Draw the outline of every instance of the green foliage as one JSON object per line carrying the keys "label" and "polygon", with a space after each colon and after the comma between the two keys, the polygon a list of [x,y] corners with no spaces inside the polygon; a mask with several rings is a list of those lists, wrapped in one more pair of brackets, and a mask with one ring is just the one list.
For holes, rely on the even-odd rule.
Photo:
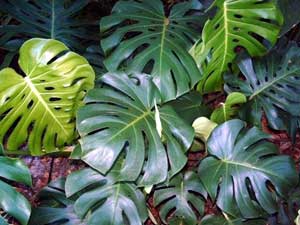
{"label": "green foliage", "polygon": [[[206,199],[207,195],[196,173],[190,171],[184,174],[179,174],[172,178],[171,181],[164,185],[160,185],[154,193],[154,203],[156,207],[161,205],[159,212],[162,219],[164,223],[172,225],[179,224],[184,224],[193,225],[197,224],[197,216],[196,212],[202,215],[204,211],[204,200],[198,195],[202,195]],[[169,220],[167,219],[170,214],[172,211],[172,218]]]}
{"label": "green foliage", "polygon": [[213,215],[206,215],[201,221],[200,225],[265,225],[266,223],[266,221],[262,219],[249,220],[245,220],[241,218],[232,218],[219,216]]}
{"label": "green foliage", "polygon": [[[288,121],[292,121],[295,118],[300,116],[300,97],[299,99],[300,91],[300,54],[299,47],[293,44],[282,50],[275,50],[262,59],[252,60],[254,59],[248,58],[243,60],[239,63],[239,67],[246,80],[242,80],[237,77],[233,79],[232,76],[228,77],[227,88],[231,91],[239,91],[249,97],[250,104],[246,105],[245,112],[243,119],[253,121],[256,126],[261,124],[262,109],[264,111],[270,125],[274,129],[281,130],[285,129],[288,130],[293,129],[295,136],[296,130],[290,127]],[[292,125],[297,126],[296,121]]]}
{"label": "green foliage", "polygon": [[40,202],[38,207],[33,209],[32,214],[30,218],[29,225],[87,225],[87,223],[81,220],[76,214],[73,208],[74,203],[76,198],[68,199],[65,194],[65,179],[60,179],[50,182],[48,186],[44,188],[39,192],[38,197]]}
{"label": "green foliage", "polygon": [[[8,216],[11,216],[17,219],[22,225],[26,225],[29,219],[31,211],[31,207],[28,201],[23,196],[7,183],[6,184],[7,180],[14,181],[25,184],[31,186],[32,182],[31,180],[31,176],[30,172],[26,166],[21,160],[7,157],[2,155],[3,151],[3,147],[0,143],[0,168],[1,166],[0,175],[0,208],[6,212]],[[8,225],[5,217],[0,216],[0,225]]]}
{"label": "green foliage", "polygon": [[[276,146],[264,140],[270,136],[264,133],[255,127],[245,131],[245,124],[240,120],[231,120],[215,128],[208,141],[208,151],[209,155],[200,162],[198,173],[203,184],[212,199],[216,199],[216,203],[221,210],[231,215],[236,216],[242,215],[245,218],[253,218],[260,217],[265,215],[264,211],[270,214],[275,213],[277,209],[276,195],[283,197],[287,195],[288,191],[296,185],[298,181],[296,170],[291,158],[287,156],[278,156]],[[207,171],[213,171],[212,173]]]}
{"label": "green foliage", "polygon": [[178,115],[187,122],[187,123],[192,124],[196,118],[203,116],[207,117],[211,114],[211,110],[208,106],[204,104],[204,101],[202,96],[199,92],[193,91],[190,92],[180,97],[175,100],[169,102],[168,105],[172,106]]}
{"label": "green foliage", "polygon": [[198,86],[198,90],[204,93],[221,90],[223,82],[222,75],[233,62],[236,57],[237,47],[243,47],[252,56],[261,56],[265,54],[269,46],[275,44],[280,30],[280,26],[283,21],[281,13],[276,7],[275,0],[268,1],[254,0],[215,0],[211,7],[217,7],[217,12],[213,19],[207,21],[202,32],[202,40],[197,47],[199,54],[197,62],[203,72],[203,76]]}
{"label": "green foliage", "polygon": [[280,35],[281,36],[285,34],[292,28],[296,26],[300,21],[300,16],[298,12],[299,11],[294,9],[299,9],[300,5],[300,2],[297,0],[277,0],[277,4],[284,17],[284,23],[281,30]]}
{"label": "green foliage", "polygon": [[161,92],[164,101],[174,99],[187,92],[197,83],[201,77],[195,62],[188,52],[189,49],[199,36],[199,29],[205,21],[206,16],[189,13],[195,10],[199,10],[202,6],[198,1],[194,0],[174,5],[168,15],[165,14],[163,5],[160,0],[128,1],[121,0],[117,2],[112,11],[111,15],[101,19],[100,27],[103,38],[101,41],[101,45],[106,55],[104,63],[109,71],[114,71],[122,68],[128,72],[144,72],[152,75],[155,83]]}
{"label": "green foliage", "polygon": [[97,42],[97,21],[92,22],[84,21],[77,18],[80,11],[88,4],[88,0],[78,0],[74,1],[60,0],[61,1],[54,0],[48,1],[50,0],[27,1],[23,0],[0,0],[1,4],[0,11],[8,14],[13,19],[11,23],[6,24],[0,26],[0,47],[8,51],[2,67],[8,66],[12,58],[18,51],[21,45],[27,40],[31,38],[49,38],[59,40],[75,51],[84,52],[88,45]]}
{"label": "green foliage", "polygon": [[238,113],[239,112],[239,108],[238,105],[245,103],[247,100],[245,95],[241,93],[237,92],[232,92],[234,93],[230,93],[227,97],[225,103],[220,103],[220,106],[216,109],[215,109],[211,115],[210,119],[215,122],[219,124],[220,124],[234,118]]}
{"label": "green foliage", "polygon": [[[77,125],[81,137],[80,141],[82,150],[82,159],[88,164],[102,173],[107,173],[121,152],[126,152],[125,161],[124,165],[121,169],[121,179],[127,181],[135,181],[143,170],[143,174],[140,178],[139,185],[150,185],[159,183],[165,181],[167,177],[168,168],[170,177],[180,171],[186,163],[187,159],[185,153],[190,146],[193,140],[194,134],[192,127],[187,125],[175,112],[171,107],[167,105],[159,108],[161,123],[162,121],[162,139],[156,128],[154,108],[155,102],[160,105],[161,99],[159,91],[148,75],[139,74],[131,75],[131,79],[126,74],[108,73],[101,77],[103,87],[90,91],[85,100],[86,106],[82,107],[78,112]],[[157,169],[157,165],[160,165],[160,170]]]}
{"label": "green foliage", "polygon": [[74,172],[67,177],[66,184],[66,195],[69,196],[79,195],[74,204],[74,210],[81,220],[85,220],[87,225],[99,224],[100,220],[101,224],[122,225],[142,225],[148,217],[146,206],[145,199],[143,194],[134,183],[126,182],[117,182],[120,176],[121,163],[117,163],[111,171],[105,176],[89,168]]}
{"label": "green foliage", "polygon": [[22,71],[25,75],[20,74],[11,68],[6,68],[0,71],[0,141],[5,145],[8,150],[17,150],[26,142],[32,155],[40,155],[49,152],[57,151],[57,147],[61,147],[72,142],[76,136],[75,127],[75,114],[87,90],[93,88],[94,74],[93,70],[84,58],[71,51],[61,42],[49,39],[31,39],[23,44],[20,50],[19,64]]}

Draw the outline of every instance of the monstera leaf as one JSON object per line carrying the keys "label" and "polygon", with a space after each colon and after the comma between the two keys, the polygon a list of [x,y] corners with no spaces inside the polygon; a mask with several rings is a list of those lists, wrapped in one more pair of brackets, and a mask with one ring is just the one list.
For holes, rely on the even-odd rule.
{"label": "monstera leaf", "polygon": [[[196,173],[190,171],[184,174],[179,174],[174,177],[167,185],[163,185],[159,186],[159,189],[154,192],[154,201],[155,207],[161,206],[159,210],[161,217],[164,223],[172,225],[177,224],[183,224],[192,225],[197,224],[197,215],[195,209],[199,214],[203,214],[204,210],[204,202],[202,198],[197,195],[201,195],[206,199],[207,195]],[[170,216],[170,213],[172,216],[170,220],[166,219]]]}
{"label": "monstera leaf", "polygon": [[32,225],[87,225],[87,223],[79,218],[76,214],[73,207],[75,202],[76,198],[72,198],[68,199],[65,194],[65,180],[64,178],[53,181],[38,194],[39,202],[39,206],[40,207],[33,209],[29,224]]}
{"label": "monstera leaf", "polygon": [[[18,51],[23,42],[34,37],[55,39],[61,41],[73,50],[83,53],[88,44],[95,43],[98,41],[97,34],[97,22],[90,22],[77,19],[78,13],[80,11],[88,4],[87,0],[68,1],[64,0],[59,1],[53,0],[26,1],[22,0],[1,0],[0,12],[8,13],[14,20],[7,25],[0,26],[0,48],[3,48],[9,52],[6,56],[5,63],[1,66],[8,66],[12,58]],[[16,24],[15,20],[19,22]]]}
{"label": "monstera leaf", "polygon": [[175,100],[171,101],[167,104],[172,106],[179,116],[180,115],[187,123],[192,124],[195,119],[202,116],[208,117],[211,113],[211,109],[207,106],[204,103],[202,95],[198,92],[196,91],[192,91]]}
{"label": "monstera leaf", "polygon": [[239,91],[249,97],[250,105],[245,109],[247,113],[245,118],[250,116],[256,124],[260,124],[262,114],[261,111],[263,109],[270,125],[274,129],[288,129],[286,121],[300,116],[300,97],[300,48],[295,45],[291,45],[281,52],[274,51],[263,59],[257,60],[252,60],[249,58],[242,60],[239,64],[240,69],[247,80],[241,80],[238,78],[232,78],[232,76],[227,78],[227,85],[226,89],[230,91]]}
{"label": "monstera leaf", "polygon": [[74,172],[67,177],[66,184],[66,193],[68,197],[76,195],[77,192],[79,197],[75,200],[74,208],[75,212],[82,220],[85,219],[87,225],[101,224],[122,225],[141,225],[144,223],[148,216],[145,199],[143,193],[138,189],[136,185],[132,183],[122,182],[121,183],[115,182],[118,180],[120,168],[120,164],[118,162],[111,171],[105,176],[89,168]]}
{"label": "monstera leaf", "polygon": [[[31,207],[29,203],[24,196],[18,192],[12,187],[3,180],[2,179],[14,181],[22,183],[30,186],[32,182],[30,172],[24,163],[20,160],[2,156],[3,148],[0,143],[0,176],[0,209],[5,211],[4,215],[8,215],[13,217],[17,219],[22,225],[27,225],[31,211]],[[0,222],[1,225],[9,225],[9,224],[3,216],[3,214],[1,211]]]}
{"label": "monstera leaf", "polygon": [[240,218],[232,218],[227,216],[225,217],[213,215],[206,215],[201,221],[200,225],[265,225],[266,223],[266,221],[262,219],[247,220]]}
{"label": "monstera leaf", "polygon": [[269,44],[273,45],[276,41],[280,30],[280,26],[283,21],[282,16],[276,6],[275,0],[268,1],[254,0],[216,0],[212,6],[217,8],[217,12],[213,19],[207,21],[203,29],[202,36],[202,42],[195,48],[200,48],[198,59],[197,63],[200,65],[203,72],[203,76],[198,86],[198,90],[205,93],[222,89],[223,80],[222,77],[223,72],[227,70],[229,66],[234,60],[236,56],[237,47],[243,47],[252,56],[260,56],[266,53]]}
{"label": "monstera leaf", "polygon": [[[261,217],[266,212],[271,214],[277,211],[277,204],[275,196],[285,197],[288,192],[297,184],[298,178],[293,161],[290,157],[281,155],[281,156],[276,155],[277,153],[276,146],[262,139],[270,137],[254,127],[247,131],[244,122],[240,120],[231,120],[215,128],[208,141],[208,156],[200,162],[198,173],[203,184],[212,199],[216,199],[217,206],[230,215],[241,215],[245,218],[250,218]],[[212,173],[207,171],[214,171]]]}
{"label": "monstera leaf", "polygon": [[[158,107],[162,129],[162,137],[156,128],[155,108],[155,104],[160,104],[161,100],[159,91],[153,82],[150,76],[139,74],[131,75],[131,79],[125,74],[106,73],[101,79],[103,88],[91,90],[85,100],[86,106],[79,109],[77,121],[77,127],[81,137],[82,159],[88,164],[102,173],[107,173],[114,163],[121,152],[125,152],[125,161],[124,165],[121,169],[121,174],[120,179],[128,181],[136,180],[139,175],[143,172],[139,185],[150,185],[162,182],[167,178],[168,167],[172,176],[182,169],[187,160],[185,153],[190,146],[193,140],[194,134],[192,127],[186,124],[175,112],[170,106],[166,106]],[[159,164],[159,170],[156,168]]]}
{"label": "monstera leaf", "polygon": [[87,90],[93,88],[94,74],[93,70],[84,58],[72,52],[61,42],[49,39],[31,39],[21,47],[20,52],[19,64],[22,71],[25,75],[18,74],[14,69],[7,68],[0,71],[0,142],[5,143],[7,150],[17,150],[25,144],[28,144],[30,150],[33,155],[38,155],[48,152],[57,151],[57,148],[71,143],[76,135],[75,130],[75,113],[83,98]]}
{"label": "monstera leaf", "polygon": [[160,0],[146,0],[138,1],[134,0],[126,1],[122,0],[117,2],[112,11],[111,15],[101,19],[100,29],[103,36],[101,43],[103,49],[107,57],[104,62],[109,71],[113,71],[117,70],[126,64],[126,71],[131,72],[144,72],[152,75],[155,83],[161,92],[164,101],[174,99],[187,92],[193,87],[200,78],[200,74],[196,64],[188,52],[193,43],[198,38],[199,30],[207,17],[193,14],[192,12],[201,8],[201,4],[197,1],[193,0],[186,2],[177,4],[173,6],[168,16],[165,14],[163,5]]}
{"label": "monstera leaf", "polygon": [[239,105],[245,103],[246,103],[247,100],[245,95],[241,93],[237,92],[232,92],[234,93],[230,93],[226,98],[226,100],[224,103],[220,103],[220,106],[214,110],[212,114],[211,115],[210,119],[215,122],[219,124],[234,118],[238,114],[239,110],[238,104]]}

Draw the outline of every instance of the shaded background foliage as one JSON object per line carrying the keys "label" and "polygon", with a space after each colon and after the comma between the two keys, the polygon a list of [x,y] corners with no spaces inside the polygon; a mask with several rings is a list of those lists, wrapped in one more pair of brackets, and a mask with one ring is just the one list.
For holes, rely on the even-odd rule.
{"label": "shaded background foliage", "polygon": [[[34,157],[26,156],[22,158],[29,167],[33,176],[33,187],[31,188],[21,185],[18,186],[21,191],[29,198],[32,203],[37,204],[38,200],[36,194],[52,180],[68,175],[72,171],[77,170],[85,166],[82,162],[74,161],[68,159],[64,157],[46,156],[40,158]],[[296,139],[296,144],[293,145],[287,133],[272,130],[268,127],[265,119],[263,119],[262,126],[264,131],[272,135],[271,140],[274,143],[280,148],[280,152],[284,154],[291,155],[298,165],[300,158],[300,137],[298,132]],[[83,9],[77,17],[88,19],[86,20],[99,20],[101,15],[101,17],[109,14],[114,4],[117,0],[91,0]],[[204,96],[204,102],[208,103],[215,108],[218,106],[219,102],[224,102],[224,95],[220,94],[213,94]],[[189,161],[186,168],[197,168],[201,154],[202,153],[189,153]],[[295,26],[286,36],[291,40],[300,41],[300,31],[299,26]],[[153,198],[149,196],[148,203],[152,213],[159,223],[158,210],[154,206]],[[15,24],[19,23],[15,20],[7,17],[6,13],[0,13],[0,20],[1,24],[9,22]],[[84,54],[93,65],[94,54],[93,47],[90,47]],[[171,6],[178,2],[182,2],[179,0],[164,0],[166,13],[168,12]],[[205,213],[216,212],[216,206],[206,203]],[[295,210],[287,208],[288,204],[283,203],[281,210],[284,211],[288,210],[293,218],[295,215]],[[4,58],[7,50],[0,47],[0,65]],[[275,218],[283,215],[279,214],[270,219],[269,224],[273,225],[277,224]],[[292,200],[299,208],[300,202],[296,195],[296,200],[292,199]],[[290,219],[285,218],[287,224],[291,223]],[[149,219],[146,223],[148,225],[153,224]],[[95,40],[95,44],[101,40]],[[15,64],[16,60],[14,59],[12,63]],[[206,1],[207,4],[212,1]],[[96,53],[101,55],[101,52]],[[100,62],[94,62],[97,64]]]}

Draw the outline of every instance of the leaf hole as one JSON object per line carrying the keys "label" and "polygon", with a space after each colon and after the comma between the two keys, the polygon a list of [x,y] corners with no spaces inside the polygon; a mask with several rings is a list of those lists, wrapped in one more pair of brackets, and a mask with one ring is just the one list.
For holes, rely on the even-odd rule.
{"label": "leaf hole", "polygon": [[243,16],[239,14],[234,14],[234,17],[239,19],[243,18]]}
{"label": "leaf hole", "polygon": [[32,100],[28,103],[27,108],[28,109],[32,108],[32,107],[34,103],[34,101]]}
{"label": "leaf hole", "polygon": [[53,63],[57,60],[62,57],[70,51],[68,50],[64,50],[62,51],[55,56],[47,62],[47,65],[49,65]]}
{"label": "leaf hole", "polygon": [[52,87],[45,87],[44,89],[49,91],[50,90],[54,90],[56,88]]}
{"label": "leaf hole", "polygon": [[60,101],[62,99],[59,97],[50,97],[49,100],[51,102]]}

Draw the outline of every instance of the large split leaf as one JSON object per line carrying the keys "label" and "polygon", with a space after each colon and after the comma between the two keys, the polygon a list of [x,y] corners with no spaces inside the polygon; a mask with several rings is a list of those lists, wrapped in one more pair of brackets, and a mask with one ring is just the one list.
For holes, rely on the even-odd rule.
{"label": "large split leaf", "polygon": [[130,79],[126,74],[121,74],[107,73],[101,79],[104,87],[90,91],[85,100],[86,105],[79,110],[77,119],[78,123],[77,127],[81,137],[82,159],[91,166],[103,173],[107,173],[121,152],[125,152],[125,161],[124,165],[121,169],[121,174],[120,178],[123,180],[136,180],[139,174],[143,173],[140,183],[142,185],[150,185],[162,182],[167,178],[168,168],[170,171],[170,177],[182,169],[187,160],[185,153],[190,146],[193,140],[194,134],[192,127],[186,124],[175,112],[170,106],[163,106],[158,109],[162,126],[162,136],[161,138],[156,128],[155,113],[154,107],[155,103],[160,104],[161,100],[159,91],[153,82],[150,76],[140,74],[132,75]]}
{"label": "large split leaf", "polygon": [[75,202],[76,197],[68,199],[65,194],[65,179],[60,179],[53,181],[46,187],[42,189],[38,195],[39,202],[39,206],[33,209],[29,224],[32,225],[88,225],[85,221],[80,219],[76,214],[73,207]]}
{"label": "large split leaf", "polygon": [[232,218],[228,216],[226,217],[219,216],[213,215],[206,215],[201,221],[200,225],[265,225],[266,223],[266,221],[262,219],[246,220],[242,218]]}
{"label": "large split leaf", "polygon": [[[241,80],[237,78],[228,77],[227,84],[227,88],[231,91],[238,91],[243,93],[249,97],[250,103],[246,109],[246,115],[245,119],[249,118],[257,124],[260,124],[262,114],[261,112],[263,108],[271,128],[282,130],[283,129],[288,129],[287,125],[288,125],[287,121],[300,116],[300,97],[300,48],[295,45],[291,45],[282,51],[273,51],[261,60],[253,60],[249,58],[243,60],[238,64],[246,80]],[[293,123],[297,126],[297,121]]]}
{"label": "large split leaf", "polygon": [[14,20],[6,25],[0,26],[0,48],[3,48],[8,51],[3,66],[8,66],[12,58],[18,51],[23,42],[31,38],[49,38],[58,40],[62,42],[72,49],[83,53],[89,44],[97,42],[99,38],[97,38],[97,22],[86,21],[76,18],[81,10],[90,2],[86,0],[66,1],[68,0],[41,0],[37,1],[11,0],[1,0],[0,5],[0,12],[8,13]]}
{"label": "large split leaf", "polygon": [[57,151],[56,148],[72,142],[75,136],[75,114],[78,107],[81,103],[86,91],[93,87],[94,75],[93,69],[84,58],[72,52],[61,42],[49,39],[31,39],[21,47],[20,52],[19,64],[21,69],[25,75],[18,74],[14,69],[7,68],[0,71],[0,142],[4,143],[8,150],[17,150],[23,145],[27,143],[32,154],[37,155],[44,153],[43,149],[47,152]]}
{"label": "large split leaf", "polygon": [[246,218],[253,218],[262,216],[266,212],[271,214],[277,211],[277,204],[275,196],[283,197],[298,183],[298,178],[293,160],[287,156],[278,156],[276,146],[262,139],[270,137],[254,127],[247,131],[244,122],[240,120],[231,120],[215,128],[208,141],[208,156],[199,164],[199,176],[204,186],[212,199],[217,198],[216,203],[223,211],[231,215],[241,215]]}
{"label": "large split leaf", "polygon": [[[174,177],[168,184],[159,186],[159,189],[154,192],[154,203],[156,208],[161,205],[159,209],[160,215],[164,223],[172,225],[179,224],[193,225],[197,224],[197,216],[196,212],[203,215],[204,209],[204,202],[200,195],[206,198],[206,193],[196,173],[190,171],[184,174],[179,174]],[[171,218],[168,217],[171,216]]]}
{"label": "large split leaf", "polygon": [[[7,157],[3,156],[0,156],[0,190],[0,209],[5,211],[8,215],[13,217],[17,219],[22,225],[27,225],[31,211],[31,207],[29,202],[27,201],[25,197],[18,192],[13,187],[8,184],[3,180],[1,178],[8,180],[19,182],[30,186],[32,182],[30,172],[24,163],[20,160]],[[0,225],[9,225],[4,218],[0,216]],[[2,146],[0,143],[0,152],[4,152]]]}
{"label": "large split leaf", "polygon": [[217,12],[213,19],[206,22],[202,34],[202,42],[196,47],[201,49],[198,51],[200,55],[197,62],[203,71],[203,76],[198,87],[200,91],[205,93],[222,89],[223,80],[222,76],[223,72],[228,70],[229,65],[233,62],[236,56],[237,47],[243,47],[252,56],[260,56],[266,53],[268,46],[267,42],[272,45],[276,42],[280,29],[283,20],[280,12],[276,7],[275,0],[268,1],[254,0],[216,0],[212,6],[217,7]]}
{"label": "large split leaf", "polygon": [[101,44],[104,51],[107,56],[104,62],[109,71],[113,71],[121,68],[126,63],[126,71],[131,72],[144,72],[152,75],[155,83],[161,92],[163,100],[175,99],[177,97],[190,90],[200,78],[200,74],[195,62],[188,52],[189,49],[200,33],[199,29],[204,22],[206,17],[199,15],[194,15],[193,11],[201,8],[201,4],[197,1],[193,0],[186,2],[177,4],[173,6],[168,16],[165,14],[163,5],[160,0],[144,0],[140,1],[134,0],[127,1],[121,0],[114,7],[111,15],[101,19],[100,27],[103,37]]}
{"label": "large split leaf", "polygon": [[74,209],[76,213],[82,220],[85,219],[87,225],[101,224],[106,225],[141,225],[144,223],[148,216],[145,199],[143,193],[139,190],[137,186],[132,183],[121,182],[121,183],[116,182],[121,174],[119,174],[120,168],[118,164],[105,176],[102,176],[100,173],[88,168],[73,173],[68,176],[66,182],[66,192],[67,196],[74,196],[77,192],[79,197],[78,197],[74,205]]}

